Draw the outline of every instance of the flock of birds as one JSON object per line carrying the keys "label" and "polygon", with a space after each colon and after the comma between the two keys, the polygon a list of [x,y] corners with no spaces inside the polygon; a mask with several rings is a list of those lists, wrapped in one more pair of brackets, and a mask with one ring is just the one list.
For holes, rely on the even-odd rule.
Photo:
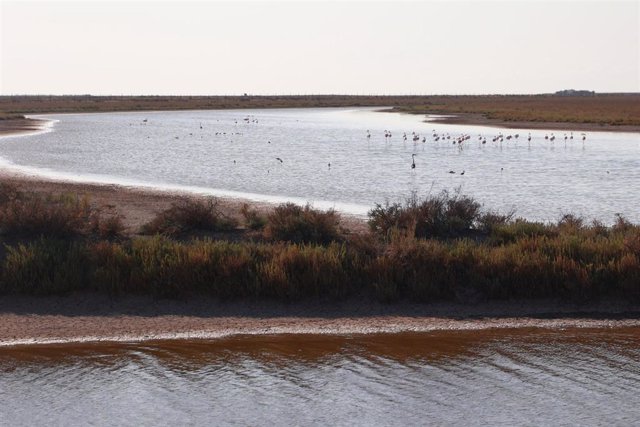
{"label": "flock of birds", "polygon": [[[433,130],[432,138],[434,142],[449,140],[454,144],[461,145],[472,138],[470,134],[461,134],[453,139],[451,134],[445,133],[440,134]],[[500,142],[513,140],[517,141],[520,136],[518,133],[505,135],[500,132],[500,133],[491,138],[491,142]],[[414,143],[421,141],[423,143],[427,142],[427,136],[422,136],[414,131],[411,134],[411,138]],[[384,137],[387,142],[393,137],[392,132],[388,130],[384,130]],[[553,141],[557,138],[554,133],[544,135],[545,140]],[[573,132],[568,133],[570,134],[564,133],[564,141],[573,140],[574,138]],[[480,134],[478,136],[478,141],[482,144],[487,144],[487,137]],[[408,135],[403,132],[403,141],[408,141]],[[369,130],[367,130],[366,136],[367,140],[371,138],[371,134]],[[581,133],[582,142],[586,140],[586,133]],[[531,143],[532,137],[530,132],[527,137],[527,141]]]}
{"label": "flock of birds", "polygon": [[[467,142],[471,140],[471,135],[465,133],[455,136],[448,133],[439,133],[432,129],[431,139],[434,143],[445,142],[450,142],[461,150]],[[518,141],[520,137],[520,133],[510,134],[504,134],[501,132],[488,138],[494,143],[500,143],[512,141]],[[421,135],[414,131],[408,136],[406,132],[401,136],[404,143],[410,138],[416,145],[418,142],[427,143],[427,136]],[[487,144],[487,136],[478,133],[477,141],[480,146]],[[564,133],[564,140],[565,144],[569,141],[575,140],[573,132]],[[556,135],[552,132],[544,135],[544,140],[552,142],[556,140]],[[391,131],[385,129],[383,133],[385,141],[389,142],[393,136]],[[412,156],[411,170],[416,168],[415,157],[417,154],[413,153]],[[587,140],[587,135],[583,131],[580,135],[583,143]],[[370,130],[366,130],[366,140],[370,140],[372,136]],[[532,135],[528,133],[526,140],[530,144],[532,140]],[[451,169],[448,174],[457,174]],[[465,175],[464,169],[459,175]]]}
{"label": "flock of birds", "polygon": [[[427,143],[429,140],[435,143],[448,142],[462,150],[465,145],[469,143],[472,138],[470,134],[463,133],[456,136],[446,133],[439,133],[434,129],[430,135],[421,135],[413,131],[409,136],[406,132],[402,134],[402,138],[403,142],[407,142],[410,138],[414,145],[420,143]],[[493,143],[500,143],[513,141],[517,142],[520,137],[520,133],[508,134],[499,133],[489,137],[480,134],[477,135],[477,141],[480,146],[487,144],[488,138]],[[243,132],[226,132],[216,131],[215,136],[242,136]],[[240,120],[246,124],[253,123],[259,123],[258,119],[252,116],[248,116]],[[393,136],[392,131],[384,129],[383,135],[386,142],[390,142]],[[565,144],[569,141],[575,140],[573,132],[564,133],[563,137]],[[544,140],[548,141],[553,143],[556,139],[556,135],[552,132],[544,135]],[[416,169],[416,164],[415,159],[418,154],[412,153],[411,169]],[[583,145],[587,138],[587,134],[583,132],[580,135]],[[366,130],[366,139],[369,141],[372,137],[370,130]],[[530,144],[532,140],[532,136],[529,132],[525,140]],[[281,157],[274,157],[281,164],[285,163]],[[449,170],[448,174],[457,174],[457,171]],[[149,119],[144,119],[141,124],[147,124]],[[199,123],[199,129],[204,129],[203,123]],[[239,124],[238,119],[234,119],[234,124]],[[330,170],[331,166],[330,161],[327,165]],[[459,175],[465,175],[464,169]],[[174,139],[180,139],[176,135]],[[271,144],[270,139],[266,143]],[[236,159],[232,162],[236,165]],[[188,135],[193,136],[192,132]]]}

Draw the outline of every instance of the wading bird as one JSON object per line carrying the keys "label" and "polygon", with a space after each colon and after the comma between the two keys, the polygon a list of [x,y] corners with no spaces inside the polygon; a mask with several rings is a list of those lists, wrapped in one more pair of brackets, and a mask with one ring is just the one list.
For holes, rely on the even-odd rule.
{"label": "wading bird", "polygon": [[416,154],[412,154],[412,163],[411,168],[414,169],[415,169],[416,165],[415,162],[415,158]]}

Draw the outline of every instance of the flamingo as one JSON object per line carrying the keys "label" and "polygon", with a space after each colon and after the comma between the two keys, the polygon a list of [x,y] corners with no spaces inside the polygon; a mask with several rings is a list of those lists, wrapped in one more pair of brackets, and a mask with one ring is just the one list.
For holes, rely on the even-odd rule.
{"label": "flamingo", "polygon": [[412,154],[412,163],[411,168],[414,169],[415,169],[416,165],[415,162],[415,158],[416,154]]}

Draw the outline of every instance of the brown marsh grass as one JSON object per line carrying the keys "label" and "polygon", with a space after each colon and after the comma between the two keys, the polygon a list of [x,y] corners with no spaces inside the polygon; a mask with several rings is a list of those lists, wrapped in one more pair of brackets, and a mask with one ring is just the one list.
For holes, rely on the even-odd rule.
{"label": "brown marsh grass", "polygon": [[[356,297],[390,302],[397,301],[419,302],[456,301],[467,303],[489,300],[554,298],[566,301],[581,302],[611,297],[632,300],[640,299],[640,228],[619,216],[611,227],[568,215],[553,223],[538,223],[488,212],[466,195],[444,193],[424,199],[413,197],[405,204],[394,206],[392,213],[405,221],[388,221],[368,234],[341,235],[339,217],[332,212],[316,211],[309,207],[280,206],[267,219],[264,233],[273,233],[274,224],[296,237],[268,235],[269,239],[231,241],[223,237],[176,240],[161,232],[148,236],[114,239],[110,232],[91,233],[92,216],[83,203],[69,196],[34,199],[32,194],[6,190],[2,210],[21,220],[15,227],[2,226],[3,236],[11,236],[0,259],[0,294],[48,295],[84,291],[97,291],[112,295],[139,294],[167,298],[185,298],[203,295],[224,299],[326,300],[333,301]],[[188,217],[209,218],[214,202],[187,209]],[[63,209],[65,221],[51,221],[61,233],[42,232],[43,221],[59,214],[59,209]],[[38,209],[21,207],[24,200],[38,204]],[[299,230],[310,231],[311,239],[302,239]],[[378,211],[374,208],[370,221],[378,223]],[[105,230],[118,230],[119,226],[106,223]],[[418,223],[427,223],[428,227],[417,228]]]}

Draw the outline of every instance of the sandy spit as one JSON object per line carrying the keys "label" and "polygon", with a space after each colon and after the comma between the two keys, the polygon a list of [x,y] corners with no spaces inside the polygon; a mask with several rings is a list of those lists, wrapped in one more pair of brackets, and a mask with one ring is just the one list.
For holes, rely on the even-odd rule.
{"label": "sandy spit", "polygon": [[12,296],[0,298],[0,346],[32,345],[91,342],[137,342],[153,340],[194,339],[213,339],[238,335],[293,334],[332,334],[343,335],[380,333],[458,331],[516,328],[543,328],[547,329],[640,327],[640,311],[637,306],[622,302],[604,302],[580,306],[563,304],[556,301],[516,302],[492,302],[472,306],[456,304],[400,304],[386,305],[368,301],[351,301],[336,303],[301,303],[289,304],[249,301],[227,303],[205,298],[195,298],[187,301],[157,300],[145,297],[130,297],[115,299],[96,294],[83,294],[64,297],[20,297]]}

